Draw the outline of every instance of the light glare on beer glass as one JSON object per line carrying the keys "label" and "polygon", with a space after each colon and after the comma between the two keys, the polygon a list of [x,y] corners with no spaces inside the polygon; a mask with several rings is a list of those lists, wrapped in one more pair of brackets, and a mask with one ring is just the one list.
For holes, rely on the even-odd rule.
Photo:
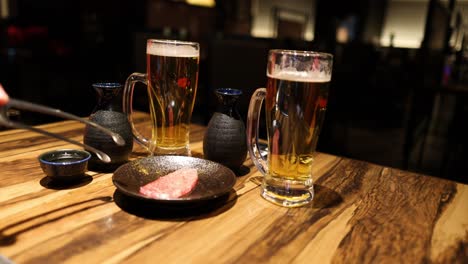
{"label": "light glare on beer glass", "polygon": [[[262,192],[262,197],[276,204],[288,207],[302,206],[310,202],[313,198],[312,167],[314,155],[327,104],[328,92],[328,87],[331,80],[332,64],[332,54],[307,51],[283,50],[271,50],[269,53],[267,69],[267,86],[256,90],[252,96],[249,108],[247,124],[247,133],[249,154],[254,163],[263,175]],[[263,101],[265,101],[265,107],[268,148],[267,159],[260,155],[258,139],[259,116]]]}
{"label": "light glare on beer glass", "polygon": [[[132,126],[133,133],[136,141],[146,147],[151,154],[162,155],[190,155],[189,138],[189,132],[191,117],[197,92],[199,61],[199,44],[195,42],[189,42],[174,40],[166,40],[148,39],[147,44],[147,74],[134,73],[129,76],[125,84],[123,101],[124,109]],[[134,87],[136,82],[147,84],[149,106],[152,123],[151,139],[145,137],[135,128],[132,118],[132,101]]]}

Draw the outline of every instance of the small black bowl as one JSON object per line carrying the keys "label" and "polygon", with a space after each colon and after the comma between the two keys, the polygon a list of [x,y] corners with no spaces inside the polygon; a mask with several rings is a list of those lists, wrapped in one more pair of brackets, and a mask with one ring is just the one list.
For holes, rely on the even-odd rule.
{"label": "small black bowl", "polygon": [[88,152],[83,150],[69,149],[63,149],[59,150],[55,150],[44,153],[39,156],[39,161],[42,169],[46,175],[54,179],[61,180],[75,180],[84,177],[87,170],[88,161],[91,157],[91,154]]}

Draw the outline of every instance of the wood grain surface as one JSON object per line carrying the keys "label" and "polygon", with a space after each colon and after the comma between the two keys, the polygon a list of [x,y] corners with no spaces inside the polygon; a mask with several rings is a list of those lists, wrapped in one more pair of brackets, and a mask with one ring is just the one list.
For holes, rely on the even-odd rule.
{"label": "wood grain surface", "polygon": [[[260,197],[261,176],[250,160],[246,160],[244,169],[231,193],[218,199],[187,205],[165,205],[143,202],[119,193],[112,182],[112,173],[87,172],[87,177],[76,183],[65,185],[54,182],[44,175],[37,160],[38,155],[46,151],[63,148],[77,148],[72,145],[23,130],[0,131],[0,254],[16,263],[322,263],[468,263],[468,185],[321,153],[317,154],[314,167],[315,199],[309,206],[289,209],[273,205]],[[75,122],[65,121],[40,127],[82,141],[84,126]],[[202,146],[204,127],[193,124],[191,131],[192,156],[203,157]],[[149,126],[147,115],[139,115],[136,119],[138,129],[147,130]],[[132,159],[144,157],[148,154],[135,143]]]}

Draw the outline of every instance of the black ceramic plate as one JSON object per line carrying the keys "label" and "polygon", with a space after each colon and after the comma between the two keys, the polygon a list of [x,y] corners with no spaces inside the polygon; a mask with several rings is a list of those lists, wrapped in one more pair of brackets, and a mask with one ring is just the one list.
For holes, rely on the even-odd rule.
{"label": "black ceramic plate", "polygon": [[[113,173],[113,182],[117,189],[127,195],[149,201],[154,201],[166,203],[182,203],[193,202],[217,198],[230,191],[236,182],[236,177],[233,171],[226,167],[218,163],[198,158],[181,156],[153,156],[132,161],[121,166]],[[199,180],[194,190],[185,196],[179,198],[165,199],[154,199],[143,195],[139,193],[139,188],[144,185],[157,179],[158,177],[166,175],[180,168],[196,168],[198,172]]]}

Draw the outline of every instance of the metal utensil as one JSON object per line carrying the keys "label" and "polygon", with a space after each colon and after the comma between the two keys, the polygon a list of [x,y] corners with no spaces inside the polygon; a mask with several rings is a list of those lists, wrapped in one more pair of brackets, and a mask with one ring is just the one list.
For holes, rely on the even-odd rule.
{"label": "metal utensil", "polygon": [[20,100],[12,98],[10,98],[8,104],[0,108],[0,124],[12,128],[16,128],[25,129],[51,137],[68,142],[69,143],[80,146],[87,150],[94,152],[98,158],[104,162],[109,163],[111,160],[109,156],[103,152],[91,146],[65,137],[59,134],[55,134],[32,126],[10,120],[7,114],[8,109],[12,108],[45,114],[59,117],[61,118],[74,120],[92,126],[106,134],[112,137],[113,141],[118,145],[121,146],[125,144],[125,140],[118,134],[100,125],[93,122],[61,110],[48,107],[42,105]]}

